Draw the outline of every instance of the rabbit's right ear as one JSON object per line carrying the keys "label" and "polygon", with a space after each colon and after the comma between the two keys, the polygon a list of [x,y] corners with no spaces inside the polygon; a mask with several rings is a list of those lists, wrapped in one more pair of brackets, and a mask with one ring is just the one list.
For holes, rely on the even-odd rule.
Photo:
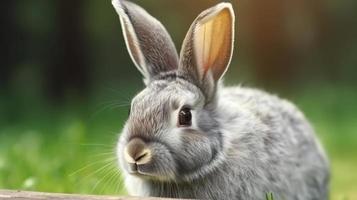
{"label": "rabbit's right ear", "polygon": [[178,54],[171,38],[162,24],[139,6],[130,2],[122,0],[112,0],[113,5],[119,15],[126,44],[130,55],[135,65],[145,78],[146,83],[150,82],[157,75],[164,72],[175,70],[178,68]]}
{"label": "rabbit's right ear", "polygon": [[200,87],[208,99],[214,96],[216,89],[217,83],[226,71],[231,60],[233,51],[234,37],[234,26],[235,16],[231,3],[220,3],[202,12],[196,19],[191,26],[182,45],[179,70],[195,84]]}

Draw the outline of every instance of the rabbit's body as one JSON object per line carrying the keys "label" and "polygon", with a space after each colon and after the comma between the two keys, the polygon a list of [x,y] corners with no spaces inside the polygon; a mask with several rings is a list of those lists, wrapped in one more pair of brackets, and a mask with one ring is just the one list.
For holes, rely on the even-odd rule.
{"label": "rabbit's body", "polygon": [[264,199],[266,193],[273,192],[275,199],[299,200],[316,199],[327,199],[329,175],[328,162],[324,153],[315,137],[314,132],[301,112],[293,105],[287,101],[258,90],[239,87],[221,88],[218,105],[216,110],[224,146],[224,158],[219,162],[218,167],[205,176],[189,182],[166,182],[146,180],[135,177],[127,177],[127,186],[132,193],[141,196],[152,196],[182,198],[213,199],[238,199],[247,200]]}
{"label": "rabbit's body", "polygon": [[185,39],[179,57],[171,39],[162,24],[137,5],[126,1],[113,0],[113,4],[119,14],[126,44],[132,59],[139,70],[143,74],[146,88],[134,97],[132,101],[130,114],[119,139],[117,152],[119,163],[125,176],[125,183],[130,194],[144,196],[191,198],[208,199],[229,199],[252,200],[264,199],[266,194],[272,192],[276,200],[325,200],[328,196],[329,168],[327,158],[315,137],[314,132],[302,114],[291,103],[258,90],[235,87],[223,87],[220,80],[226,71],[232,57],[234,34],[234,13],[230,3],[221,3],[201,13],[192,24]]}

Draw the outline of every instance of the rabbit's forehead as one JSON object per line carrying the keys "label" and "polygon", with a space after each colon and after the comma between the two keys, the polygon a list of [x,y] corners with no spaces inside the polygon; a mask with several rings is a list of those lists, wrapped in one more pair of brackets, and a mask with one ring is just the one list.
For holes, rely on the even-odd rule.
{"label": "rabbit's forehead", "polygon": [[143,110],[141,109],[149,110],[150,108],[154,109],[158,107],[177,107],[184,104],[194,104],[202,98],[202,94],[197,88],[179,83],[169,83],[165,85],[159,85],[160,83],[157,85],[152,85],[148,87],[139,93],[132,101],[132,109],[138,109]]}

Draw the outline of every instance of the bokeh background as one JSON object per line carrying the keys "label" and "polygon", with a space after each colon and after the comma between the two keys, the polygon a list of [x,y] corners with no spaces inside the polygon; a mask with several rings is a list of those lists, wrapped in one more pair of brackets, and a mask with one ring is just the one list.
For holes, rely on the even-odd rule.
{"label": "bokeh background", "polygon": [[[131,62],[124,44],[118,17],[108,0],[12,0],[2,2],[0,13],[1,29],[0,45],[0,188],[34,190],[52,192],[103,194],[126,194],[116,166],[114,152],[115,142],[127,115],[130,100],[143,86],[140,74]],[[357,0],[274,0],[268,1],[240,0],[233,2],[237,17],[236,48],[232,63],[225,79],[228,85],[240,84],[264,89],[294,102],[303,110],[314,126],[330,157],[332,169],[331,199],[357,199],[357,25]],[[203,10],[220,1],[214,0],[183,0],[177,1],[150,0],[137,2],[162,22],[171,34],[178,50],[192,20]]]}

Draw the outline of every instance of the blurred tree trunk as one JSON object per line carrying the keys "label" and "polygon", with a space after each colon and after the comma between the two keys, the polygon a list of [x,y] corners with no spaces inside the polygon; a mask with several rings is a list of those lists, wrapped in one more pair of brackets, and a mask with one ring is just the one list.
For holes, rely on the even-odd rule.
{"label": "blurred tree trunk", "polygon": [[2,27],[0,42],[2,48],[0,48],[1,61],[0,72],[0,88],[7,88],[11,77],[11,71],[16,62],[16,58],[15,57],[17,49],[15,48],[16,40],[18,36],[18,31],[17,31],[13,15],[16,3],[13,1],[4,1],[1,6],[0,13],[0,23]]}
{"label": "blurred tree trunk", "polygon": [[284,11],[284,0],[277,0],[275,1],[251,1],[248,5],[248,11],[246,12],[248,15],[249,32],[251,36],[251,44],[252,48],[251,53],[253,63],[256,68],[256,76],[265,86],[275,85],[275,83],[288,82],[292,75],[292,62],[291,62],[293,54],[289,45],[284,28],[286,17]]}
{"label": "blurred tree trunk", "polygon": [[53,99],[60,101],[62,99],[67,95],[72,95],[78,97],[80,97],[86,94],[88,89],[88,70],[86,69],[85,58],[85,47],[83,39],[84,36],[82,26],[83,25],[82,18],[82,7],[85,1],[81,0],[69,1],[61,0],[57,0],[55,4],[57,11],[57,17],[55,22],[57,27],[57,36],[54,48],[54,52],[53,56],[50,60],[50,64],[51,68],[49,72],[49,93]]}
{"label": "blurred tree trunk", "polygon": [[243,5],[245,14],[243,20],[247,27],[245,27],[250,39],[250,45],[251,49],[249,53],[254,66],[256,67],[256,72],[257,79],[261,81],[265,86],[292,85],[297,78],[298,67],[309,58],[310,55],[314,53],[321,37],[322,37],[326,25],[324,11],[324,3],[319,1],[297,0],[288,1],[280,0],[274,0],[270,1],[250,1],[246,2],[240,1]]}

